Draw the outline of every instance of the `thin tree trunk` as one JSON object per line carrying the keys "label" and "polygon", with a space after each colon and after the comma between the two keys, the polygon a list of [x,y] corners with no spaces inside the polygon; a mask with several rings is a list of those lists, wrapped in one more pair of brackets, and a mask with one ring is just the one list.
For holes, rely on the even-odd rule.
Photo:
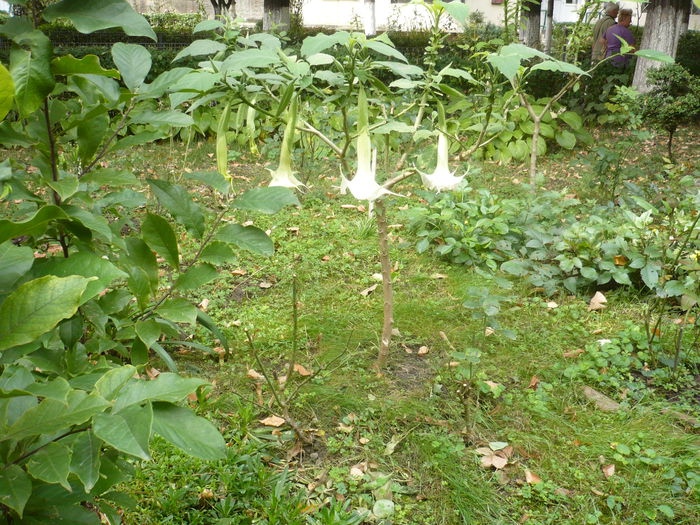
{"label": "thin tree trunk", "polygon": [[675,131],[675,129],[670,129],[667,144],[668,157],[671,162],[673,162],[672,143]]}
{"label": "thin tree trunk", "polygon": [[264,0],[263,5],[264,10],[263,17],[263,31],[269,31],[275,27],[288,28],[290,20],[290,0]]}
{"label": "thin tree trunk", "polygon": [[393,324],[393,293],[391,277],[391,264],[389,252],[388,232],[388,228],[386,216],[386,209],[383,200],[380,199],[375,202],[375,211],[378,230],[378,237],[380,252],[380,256],[383,290],[383,325],[378,356],[374,366],[379,375],[385,366],[388,356],[392,334]]}
{"label": "thin tree trunk", "polygon": [[689,28],[690,15],[692,10],[692,0],[688,0],[686,3],[685,10],[683,15],[683,19],[681,23],[680,30],[680,36],[688,32]]}
{"label": "thin tree trunk", "polygon": [[[691,0],[651,0],[648,5],[644,31],[641,45],[636,46],[640,49],[650,49],[662,52],[675,57],[682,28],[685,18],[685,14]],[[659,67],[661,63],[638,57],[633,80],[633,86],[642,92],[648,92],[650,88],[647,83],[647,70]]]}
{"label": "thin tree trunk", "polygon": [[540,131],[540,119],[538,118],[533,119],[534,126],[532,138],[531,143],[531,151],[529,171],[529,175],[530,183],[534,188],[536,181],[536,173],[538,153],[538,146]]}
{"label": "thin tree trunk", "polygon": [[375,0],[364,0],[365,14],[365,27],[364,27],[366,36],[375,36],[377,31],[376,24],[376,4]]}
{"label": "thin tree trunk", "polygon": [[524,38],[524,42],[527,46],[540,49],[541,43],[540,37],[541,5],[541,0],[528,0],[523,4],[525,9],[527,9],[526,18],[526,25]]}
{"label": "thin tree trunk", "polygon": [[548,0],[547,6],[546,19],[545,29],[544,46],[544,50],[547,54],[551,54],[552,41],[553,31],[553,20],[554,4],[554,0]]}

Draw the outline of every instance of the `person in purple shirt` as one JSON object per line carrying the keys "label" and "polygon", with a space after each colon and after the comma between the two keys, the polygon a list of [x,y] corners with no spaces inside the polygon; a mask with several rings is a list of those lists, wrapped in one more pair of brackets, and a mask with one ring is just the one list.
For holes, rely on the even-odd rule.
{"label": "person in purple shirt", "polygon": [[[621,49],[622,43],[618,37],[622,38],[626,42],[631,46],[635,46],[635,39],[633,33],[628,29],[631,24],[632,18],[632,9],[623,9],[619,11],[617,23],[606,30],[603,37],[606,44],[606,52],[605,57],[609,57],[618,54]],[[631,55],[627,54],[616,56],[611,59],[611,63],[618,67],[624,68],[629,62]]]}

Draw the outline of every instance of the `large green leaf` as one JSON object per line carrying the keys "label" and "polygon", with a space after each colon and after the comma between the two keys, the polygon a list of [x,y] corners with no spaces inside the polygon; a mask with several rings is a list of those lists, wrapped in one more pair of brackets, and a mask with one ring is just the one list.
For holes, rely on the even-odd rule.
{"label": "large green leaf", "polygon": [[566,130],[561,130],[556,133],[555,138],[558,144],[562,147],[566,149],[573,149],[576,143],[576,138],[574,134]]}
{"label": "large green leaf", "polygon": [[183,67],[176,67],[162,73],[150,84],[144,85],[140,91],[141,97],[155,98],[161,96],[170,90],[175,83],[193,70],[191,68]]}
{"label": "large green leaf", "polygon": [[131,277],[135,275],[135,271],[139,269],[146,275],[151,294],[155,291],[157,287],[159,278],[157,260],[155,255],[147,244],[143,240],[135,238],[128,238],[126,242],[128,253],[128,260],[132,265],[129,269]]}
{"label": "large green leaf", "polygon": [[41,208],[30,218],[20,222],[13,222],[9,220],[0,220],[0,243],[4,241],[25,235],[32,236],[37,236],[42,234],[46,229],[49,222],[56,219],[67,219],[68,217],[62,209],[53,205],[48,205]]}
{"label": "large green leaf", "polygon": [[132,117],[132,123],[137,124],[149,124],[155,126],[159,126],[164,125],[176,127],[186,127],[194,124],[194,120],[191,116],[176,110],[156,111],[146,110]]}
{"label": "large green leaf", "polygon": [[167,300],[157,308],[156,312],[163,318],[173,322],[194,325],[197,319],[197,308],[184,298],[172,298]]}
{"label": "large green leaf", "polygon": [[174,185],[166,181],[157,179],[148,179],[148,182],[157,198],[163,206],[176,220],[182,224],[191,232],[199,237],[203,236],[204,230],[204,217],[201,208],[195,203],[194,203],[185,189],[179,186]]}
{"label": "large green leaf", "polygon": [[179,269],[179,252],[177,238],[173,229],[169,222],[158,215],[148,213],[142,224],[141,228],[142,236],[145,242],[164,259],[169,265],[175,269]]}
{"label": "large green leaf", "polygon": [[55,83],[51,70],[50,63],[52,55],[52,47],[48,38],[39,31],[33,31],[15,39],[18,46],[12,48],[10,54],[10,70],[15,88],[15,99],[20,115],[26,117],[38,109],[43,103],[46,96],[53,90]]}
{"label": "large green leaf", "polygon": [[588,75],[585,71],[573,64],[557,60],[549,59],[532,66],[530,70],[544,70],[567,73],[578,75]]}
{"label": "large green leaf", "polygon": [[91,252],[79,252],[72,254],[69,258],[55,257],[43,259],[36,262],[32,273],[36,277],[51,275],[59,277],[80,276],[91,279],[81,299],[81,304],[103,292],[114,280],[127,278],[127,274],[118,268],[109,261],[98,256]]}
{"label": "large green leaf", "polygon": [[60,443],[50,443],[34,454],[30,457],[26,465],[28,473],[33,477],[51,484],[56,482],[69,491],[72,490],[67,479],[70,472],[70,466],[72,453],[71,449]]}
{"label": "large green leaf", "polygon": [[460,0],[454,0],[454,1],[447,3],[442,4],[445,10],[449,13],[452,18],[459,23],[462,27],[467,28],[469,24],[467,18],[469,14],[469,8]]}
{"label": "large green leaf", "polygon": [[238,247],[258,254],[270,256],[274,254],[274,245],[269,237],[265,232],[254,226],[244,226],[237,224],[228,224],[220,229],[216,234],[215,238],[219,240],[237,245]]}
{"label": "large green leaf", "polygon": [[54,75],[60,75],[65,76],[79,74],[87,74],[103,76],[119,79],[120,75],[118,71],[114,69],[106,69],[101,66],[99,58],[95,55],[87,55],[79,59],[70,54],[63,56],[54,58],[51,62],[51,68]]}
{"label": "large green leaf", "polygon": [[32,492],[32,481],[22,468],[16,465],[9,465],[0,470],[0,503],[1,503],[14,510],[22,517],[24,508]]}
{"label": "large green leaf", "polygon": [[175,284],[175,288],[179,290],[194,290],[219,277],[219,274],[216,268],[210,264],[206,263],[202,263],[188,269],[184,274],[180,275]]}
{"label": "large green leaf", "polygon": [[14,98],[15,88],[13,80],[11,75],[4,65],[0,64],[0,120],[3,120],[12,107]]}
{"label": "large green leaf", "polygon": [[276,51],[269,49],[256,49],[246,49],[231,54],[224,61],[221,66],[221,71],[225,73],[230,72],[237,72],[244,68],[263,68],[273,64],[279,63],[280,59]]}
{"label": "large green leaf", "polygon": [[249,190],[239,197],[234,200],[233,204],[236,208],[244,210],[256,211],[268,214],[272,214],[276,213],[286,206],[291,205],[300,205],[299,201],[295,194],[289,188],[279,187],[261,187]]}
{"label": "large green leaf", "polygon": [[10,240],[0,244],[0,293],[9,291],[18,279],[30,270],[34,262],[33,252],[31,248],[24,246],[23,247],[15,246]]}
{"label": "large green leaf", "polygon": [[651,49],[643,49],[636,52],[635,53],[636,56],[664,63],[675,63],[675,59],[669,55],[660,51],[655,50]]}
{"label": "large green leaf", "polygon": [[177,374],[165,372],[159,375],[155,380],[147,381],[133,379],[126,388],[122,389],[117,398],[113,410],[114,414],[130,406],[148,401],[164,401],[173,403],[177,403],[201,386],[207,383],[199,378],[186,378]]}
{"label": "large green leaf", "polygon": [[575,132],[583,128],[583,121],[581,117],[575,112],[571,111],[566,111],[557,117],[567,123]]}
{"label": "large green leaf", "polygon": [[226,444],[223,438],[214,425],[206,419],[196,416],[191,410],[166,403],[153,403],[153,430],[166,440],[193,456],[207,460],[217,460],[226,458]]}
{"label": "large green leaf", "polygon": [[173,60],[174,62],[182,58],[193,56],[195,57],[215,54],[226,49],[226,45],[223,43],[207,39],[200,39],[192,42],[191,44],[180,51]]}
{"label": "large green leaf", "polygon": [[136,92],[142,85],[151,68],[152,60],[150,52],[143,46],[136,44],[128,44],[119,42],[112,45],[111,52],[114,62],[117,67],[126,86],[132,92]]}
{"label": "large green leaf", "polygon": [[146,460],[150,459],[148,443],[150,439],[153,420],[153,412],[150,402],[142,405],[133,405],[117,414],[98,414],[94,419],[93,430],[96,436],[112,447],[120,451]]}
{"label": "large green leaf", "polygon": [[73,444],[73,452],[70,469],[80,480],[83,484],[86,492],[90,492],[99,479],[100,461],[100,451],[102,442],[90,431],[79,433]]}
{"label": "large green leaf", "polygon": [[160,325],[154,319],[151,319],[136,321],[135,330],[137,335],[148,349],[158,340],[162,333]]}
{"label": "large green leaf", "polygon": [[404,62],[409,62],[404,55],[394,47],[383,42],[376,40],[368,40],[365,45],[368,48],[382,55],[390,57],[395,58]]}
{"label": "large green leaf", "polygon": [[70,317],[76,312],[83,294],[90,280],[83,277],[73,276],[62,278],[51,276],[47,276],[27,282],[16,289],[0,306],[0,351],[19,345],[29,343],[52,329],[62,320]]}
{"label": "large green leaf", "polygon": [[106,110],[104,112],[95,114],[92,117],[81,120],[76,129],[77,135],[78,151],[81,162],[85,165],[90,161],[105,137],[109,128],[110,120],[109,115]]}
{"label": "large green leaf", "polygon": [[419,67],[414,65],[401,63],[402,62],[384,61],[378,61],[374,63],[384,67],[385,67],[397,75],[404,77],[419,76],[423,74],[423,70]]}
{"label": "large green leaf", "polygon": [[136,372],[136,368],[130,365],[125,365],[111,370],[102,376],[95,384],[95,391],[105,399],[111,401],[115,399],[121,390],[134,375]]}
{"label": "large green leaf", "polygon": [[157,36],[144,17],[136,12],[126,0],[64,0],[49,6],[43,12],[43,16],[47,21],[51,22],[59,18],[68,18],[79,32],[90,33],[104,29],[119,27],[128,35],[135,36],[145,36],[157,42]]}
{"label": "large green leaf", "polygon": [[306,37],[303,42],[301,48],[301,52],[302,56],[307,57],[326,50],[339,43],[344,44],[350,39],[350,34],[344,31],[340,31],[329,35],[321,33],[313,36]]}

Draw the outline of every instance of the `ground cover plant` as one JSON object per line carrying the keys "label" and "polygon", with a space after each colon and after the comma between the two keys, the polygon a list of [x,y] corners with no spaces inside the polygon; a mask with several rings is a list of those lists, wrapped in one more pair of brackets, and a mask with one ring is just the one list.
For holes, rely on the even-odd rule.
{"label": "ground cover plant", "polygon": [[[279,36],[246,32],[230,20],[202,21],[194,31],[205,36],[179,52],[173,68],[147,82],[152,58],[143,45],[116,43],[111,51],[115,69],[104,69],[96,57],[55,57],[36,21],[66,18],[81,32],[111,27],[152,38],[152,29],[121,0],[106,2],[123,16],[116,18],[69,0],[48,7],[25,1],[32,18],[10,18],[0,30],[14,44],[3,77],[0,137],[8,157],[1,165],[3,219],[0,223],[1,506],[5,522],[156,523],[693,523],[697,521],[700,248],[697,129],[680,128],[676,162],[663,159],[652,134],[628,133],[605,150],[567,154],[567,146],[525,167],[508,162],[526,155],[481,162],[472,159],[507,130],[529,130],[511,104],[520,99],[533,119],[532,149],[546,114],[583,135],[582,118],[545,99],[543,112],[517,81],[537,68],[570,74],[571,88],[585,72],[572,65],[512,44],[479,55],[479,70],[435,66],[445,38],[441,25],[447,16],[463,24],[467,13],[461,3],[423,5],[433,20],[423,67],[411,65],[387,38],[344,32],[307,38],[296,55]],[[639,168],[636,173],[610,167],[623,158]],[[606,144],[614,131],[593,129],[593,136]],[[454,172],[457,151],[467,161]]]}

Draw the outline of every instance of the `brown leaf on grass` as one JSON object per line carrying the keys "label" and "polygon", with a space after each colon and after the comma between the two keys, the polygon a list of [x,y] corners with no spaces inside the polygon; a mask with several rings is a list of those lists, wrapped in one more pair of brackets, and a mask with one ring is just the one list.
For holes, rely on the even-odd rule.
{"label": "brown leaf on grass", "polygon": [[558,308],[559,304],[553,301],[550,301],[546,303],[546,307],[551,310],[551,309],[555,309]]}
{"label": "brown leaf on grass", "polygon": [[563,353],[563,357],[569,358],[573,358],[577,357],[583,353],[585,352],[585,350],[581,348],[566,352]]}
{"label": "brown leaf on grass", "polygon": [[484,330],[484,336],[487,337],[491,336],[495,334],[495,329],[489,326],[486,326]]}
{"label": "brown leaf on grass", "polygon": [[629,261],[629,260],[626,256],[622,255],[617,255],[612,258],[616,266],[625,266]]}
{"label": "brown leaf on grass", "polygon": [[447,275],[438,273],[435,273],[430,275],[430,278],[438,280],[447,279],[448,277]]}
{"label": "brown leaf on grass", "polygon": [[591,492],[596,495],[599,496],[604,496],[605,494],[601,491],[595,488],[591,488]]}
{"label": "brown leaf on grass", "polygon": [[358,205],[357,208],[358,211],[363,213],[367,211],[365,206],[363,205]]}
{"label": "brown leaf on grass", "polygon": [[365,445],[369,443],[370,441],[369,439],[365,437],[361,437],[359,440],[360,444]]}
{"label": "brown leaf on grass", "polygon": [[350,470],[349,474],[351,478],[356,479],[360,479],[364,476],[364,472],[359,468],[357,466],[353,466]]}
{"label": "brown leaf on grass", "polygon": [[338,424],[337,429],[343,432],[348,433],[352,432],[353,430],[353,426],[346,425],[341,422],[341,423]]}
{"label": "brown leaf on grass", "polygon": [[532,472],[528,470],[525,470],[525,474],[526,482],[529,484],[537,484],[542,482],[542,480],[539,476]]}
{"label": "brown leaf on grass", "polygon": [[281,426],[286,422],[285,419],[278,416],[270,416],[259,421],[260,423],[266,426],[276,427],[280,427]]}
{"label": "brown leaf on grass", "polygon": [[299,235],[300,228],[298,227],[290,227],[285,230],[297,236]]}
{"label": "brown leaf on grass", "polygon": [[217,354],[220,358],[224,356],[226,354],[226,350],[222,347],[214,347],[213,350],[213,352]]}
{"label": "brown leaf on grass", "polygon": [[268,289],[272,287],[273,285],[272,283],[265,281],[263,281],[258,284],[259,288],[264,289]]}
{"label": "brown leaf on grass", "polygon": [[536,390],[540,381],[538,377],[535,375],[533,375],[527,387],[526,388],[534,390]]}
{"label": "brown leaf on grass", "polygon": [[374,291],[378,286],[378,284],[375,284],[361,291],[360,294],[361,295],[366,297]]}
{"label": "brown leaf on grass", "polygon": [[256,381],[262,381],[264,380],[264,376],[253,369],[249,369],[247,373],[247,377]]}
{"label": "brown leaf on grass", "polygon": [[208,298],[204,298],[198,305],[201,310],[206,311],[208,307],[209,303],[209,299]]}
{"label": "brown leaf on grass", "polygon": [[608,478],[614,475],[615,473],[615,465],[613,464],[609,464],[601,467],[601,469],[606,478]]}
{"label": "brown leaf on grass", "polygon": [[424,355],[428,354],[429,350],[427,346],[421,346],[418,350],[417,354],[420,355]]}
{"label": "brown leaf on grass", "polygon": [[483,382],[493,391],[500,387],[501,385],[501,384],[488,380]]}
{"label": "brown leaf on grass", "polygon": [[243,276],[247,274],[247,271],[243,269],[235,269],[237,270],[233,270],[230,272],[232,275],[239,276]]}
{"label": "brown leaf on grass", "polygon": [[598,408],[603,411],[610,412],[614,412],[620,409],[620,404],[594,389],[585,385],[582,389],[584,396],[595,403]]}
{"label": "brown leaf on grass", "polygon": [[600,292],[596,292],[589,302],[588,311],[595,311],[600,310],[606,308],[607,298]]}
{"label": "brown leaf on grass", "polygon": [[152,368],[146,368],[146,373],[149,379],[153,380],[157,378],[160,374],[161,373],[158,369]]}
{"label": "brown leaf on grass", "polygon": [[554,491],[557,495],[569,497],[574,495],[574,491],[560,487],[559,487]]}
{"label": "brown leaf on grass", "polygon": [[293,370],[303,377],[307,377],[313,374],[312,373],[312,372],[307,369],[302,365],[297,363],[295,363],[293,367]]}
{"label": "brown leaf on grass", "polygon": [[303,443],[300,441],[296,441],[294,445],[287,453],[287,461],[291,460],[298,455],[300,455],[303,451]]}
{"label": "brown leaf on grass", "polygon": [[357,209],[357,207],[356,205],[348,204],[342,204],[340,207],[344,209]]}

